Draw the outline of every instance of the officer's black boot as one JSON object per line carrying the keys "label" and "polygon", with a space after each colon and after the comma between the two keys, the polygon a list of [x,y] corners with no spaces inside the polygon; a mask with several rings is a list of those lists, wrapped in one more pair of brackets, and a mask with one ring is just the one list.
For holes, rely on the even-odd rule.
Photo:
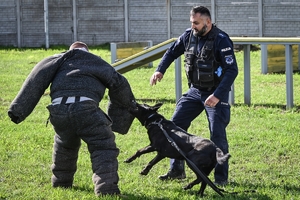
{"label": "officer's black boot", "polygon": [[185,179],[186,177],[185,171],[183,170],[184,171],[179,171],[172,169],[171,169],[167,172],[168,173],[160,176],[159,177],[160,180],[177,179]]}

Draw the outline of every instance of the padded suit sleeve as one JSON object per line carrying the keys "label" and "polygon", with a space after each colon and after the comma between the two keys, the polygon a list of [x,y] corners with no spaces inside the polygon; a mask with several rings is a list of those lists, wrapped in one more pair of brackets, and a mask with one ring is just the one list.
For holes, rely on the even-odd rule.
{"label": "padded suit sleeve", "polygon": [[8,114],[12,121],[17,124],[23,121],[32,112],[36,105],[39,101],[41,97],[49,86],[54,76],[57,69],[60,65],[64,58],[64,54],[58,54],[44,59],[35,65],[33,69],[30,73],[26,79],[17,95],[12,102],[9,107]]}
{"label": "padded suit sleeve", "polygon": [[117,72],[114,75],[115,82],[118,82],[118,86],[110,89],[108,93],[110,99],[108,107],[108,114],[112,120],[113,122],[112,126],[112,130],[121,134],[126,134],[128,131],[134,119],[134,116],[130,114],[129,109],[131,108],[135,108],[135,98],[133,94],[129,83],[126,78]]}

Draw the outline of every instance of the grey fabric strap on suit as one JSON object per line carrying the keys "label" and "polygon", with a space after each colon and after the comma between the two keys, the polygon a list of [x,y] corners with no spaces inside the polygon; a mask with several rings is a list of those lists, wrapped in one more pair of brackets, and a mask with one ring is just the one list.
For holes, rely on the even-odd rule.
{"label": "grey fabric strap on suit", "polygon": [[59,97],[52,100],[52,105],[63,104],[70,104],[72,103],[85,101],[90,100],[95,101],[92,99],[87,97],[81,96],[80,97],[78,96],[74,97],[76,96],[72,97]]}

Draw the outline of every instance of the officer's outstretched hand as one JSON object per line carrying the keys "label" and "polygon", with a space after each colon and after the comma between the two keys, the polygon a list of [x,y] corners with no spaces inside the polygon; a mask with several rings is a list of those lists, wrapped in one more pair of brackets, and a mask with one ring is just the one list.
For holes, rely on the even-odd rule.
{"label": "officer's outstretched hand", "polygon": [[150,80],[150,84],[151,86],[156,85],[157,81],[159,81],[160,82],[163,77],[163,74],[160,72],[153,72],[155,73],[151,76]]}

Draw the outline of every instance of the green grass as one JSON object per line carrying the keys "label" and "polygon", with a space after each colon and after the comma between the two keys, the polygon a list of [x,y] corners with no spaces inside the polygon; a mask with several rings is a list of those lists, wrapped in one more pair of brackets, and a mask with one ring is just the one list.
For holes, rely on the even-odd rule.
{"label": "green grass", "polygon": [[[294,73],[294,108],[286,110],[285,74],[272,74],[262,75],[260,71],[260,51],[251,52],[251,106],[244,105],[243,59],[242,52],[236,53],[239,66],[239,74],[235,82],[235,104],[232,108],[231,122],[228,127],[227,131],[231,154],[229,178],[230,184],[223,189],[232,192],[239,192],[235,195],[227,194],[222,198],[209,187],[205,191],[205,199],[258,199],[300,199],[300,156],[299,152],[300,146],[300,93],[300,73]],[[47,95],[43,96],[31,115],[18,126],[11,122],[7,115],[7,109],[34,65],[44,57],[63,51],[68,47],[60,46],[45,50],[41,48],[28,49],[0,48],[0,195],[0,199],[97,199],[93,192],[91,165],[86,146],[83,142],[78,163],[78,170],[75,176],[74,188],[69,190],[51,188],[51,173],[50,168],[54,133],[50,124],[46,127],[48,112],[45,107],[49,104],[51,98]],[[169,159],[165,159],[156,165],[146,177],[138,174],[146,164],[154,157],[155,153],[145,154],[130,164],[122,163],[137,150],[149,144],[146,129],[135,119],[127,135],[116,134],[116,142],[120,149],[119,162],[120,188],[123,194],[128,196],[128,199],[176,199],[181,200],[200,199],[196,194],[200,186],[196,186],[190,190],[185,191],[181,188],[196,177],[193,173],[187,168],[187,179],[182,181],[161,182],[157,177],[167,171],[169,166]],[[149,79],[155,68],[141,67],[124,74],[130,83],[138,102],[144,102],[152,105],[158,102],[165,103],[159,111],[168,119],[172,116],[175,106],[174,64],[172,64],[165,75],[164,79],[154,87],[149,86]],[[204,137],[210,137],[204,112],[191,125],[189,132]],[[90,48],[91,52],[100,56],[110,63],[110,53],[108,45]],[[182,69],[183,92],[187,90],[185,75]],[[107,94],[100,105],[105,111],[107,103]],[[152,64],[157,67],[159,59]],[[104,199],[119,199],[112,197],[105,197]],[[255,192],[244,192],[247,190],[255,190]]]}

